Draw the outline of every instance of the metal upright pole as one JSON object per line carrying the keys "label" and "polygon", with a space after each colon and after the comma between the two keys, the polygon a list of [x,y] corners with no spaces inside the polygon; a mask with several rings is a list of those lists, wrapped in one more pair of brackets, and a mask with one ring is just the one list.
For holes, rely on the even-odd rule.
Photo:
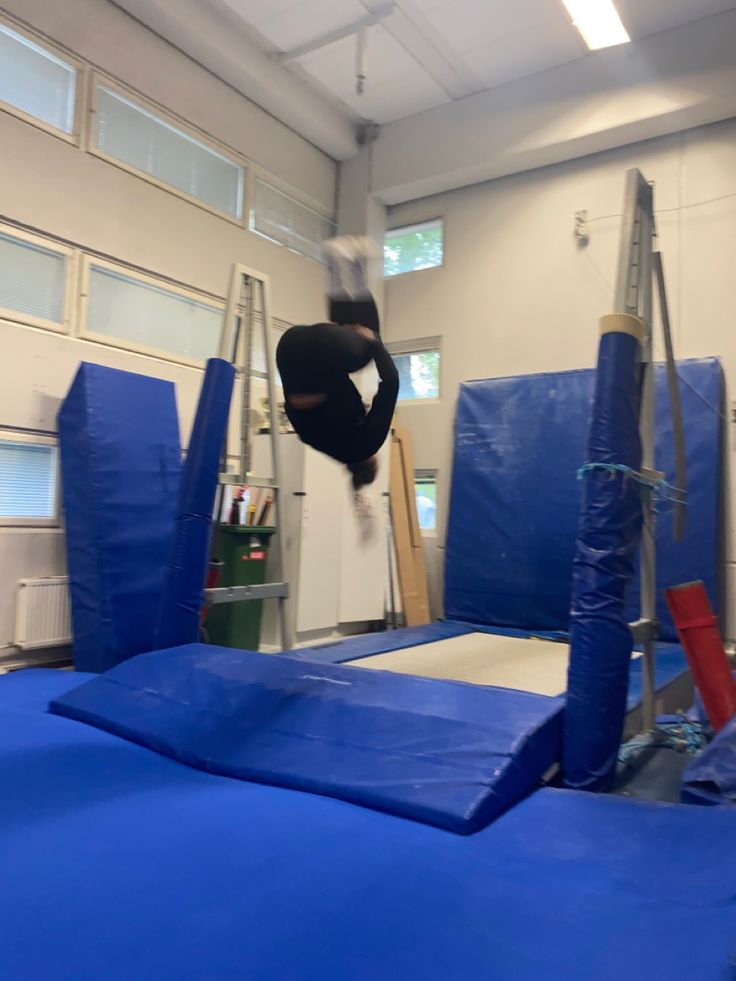
{"label": "metal upright pole", "polygon": [[[655,383],[654,379],[652,313],[653,299],[653,219],[651,192],[648,198],[649,206],[642,209],[640,244],[641,286],[639,297],[639,315],[645,326],[642,354],[642,391],[641,414],[642,470],[651,474],[655,472],[654,446]],[[648,731],[654,727],[655,714],[656,604],[656,553],[654,491],[651,486],[642,486],[643,521],[640,560],[641,619],[648,625],[643,640],[643,728]]]}
{"label": "metal upright pole", "polygon": [[[636,316],[643,322],[640,428],[642,451],[642,471],[654,478],[654,413],[655,399],[652,333],[653,267],[653,191],[638,169],[627,170],[624,208],[614,306],[615,311]],[[656,556],[654,500],[652,488],[642,485],[643,524],[640,553],[640,620],[631,626],[635,640],[643,644],[643,720],[645,730],[654,726],[656,610]]]}
{"label": "metal upright pole", "polygon": [[[282,484],[281,479],[282,469],[280,439],[280,425],[275,380],[276,374],[275,353],[272,349],[271,320],[270,280],[264,277],[261,281],[263,346],[266,368],[269,411],[269,422],[272,456],[273,492],[273,506],[277,531],[275,542],[279,565],[279,578],[285,580],[286,571],[285,524],[286,517],[282,506],[281,493]],[[293,641],[289,631],[286,607],[286,596],[278,603],[280,632],[282,648],[286,650],[291,648]]]}

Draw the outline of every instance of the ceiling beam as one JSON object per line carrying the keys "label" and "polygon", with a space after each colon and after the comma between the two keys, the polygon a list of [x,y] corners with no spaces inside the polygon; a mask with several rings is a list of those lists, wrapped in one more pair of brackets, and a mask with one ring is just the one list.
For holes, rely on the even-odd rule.
{"label": "ceiling beam", "polygon": [[357,34],[362,30],[380,23],[394,11],[396,6],[394,2],[384,4],[371,13],[343,27],[336,29],[313,40],[285,52],[278,52],[273,56],[277,60],[283,62],[296,59],[320,49],[345,38]]}
{"label": "ceiling beam", "polygon": [[[424,71],[453,99],[458,99],[482,90],[485,86],[444,39],[442,35],[411,0],[397,0],[395,13],[383,26]],[[380,8],[381,0],[359,0],[366,9],[373,12]]]}
{"label": "ceiling beam", "polygon": [[373,191],[385,204],[395,204],[459,187],[576,158],[736,116],[736,9],[633,42],[629,45],[604,50],[550,70],[384,125],[373,149]]}

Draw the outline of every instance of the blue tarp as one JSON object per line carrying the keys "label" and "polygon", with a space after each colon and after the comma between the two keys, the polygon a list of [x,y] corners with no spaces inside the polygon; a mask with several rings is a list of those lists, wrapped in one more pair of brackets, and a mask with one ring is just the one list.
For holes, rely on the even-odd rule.
{"label": "blue tarp", "polygon": [[682,800],[691,803],[736,803],[736,716],[724,726],[709,745],[704,749],[686,769],[682,778]]}
{"label": "blue tarp", "polygon": [[564,728],[563,772],[567,786],[588,790],[605,790],[612,786],[626,710],[630,659],[634,644],[626,613],[627,591],[632,580],[642,524],[642,488],[630,474],[640,472],[642,452],[639,431],[641,383],[641,349],[639,340],[624,332],[609,332],[601,336],[586,461],[589,466],[626,468],[628,472],[593,468],[585,474],[573,575],[568,678]]}
{"label": "blue tarp", "polygon": [[82,670],[103,671],[122,660],[153,648],[161,593],[164,587],[180,482],[180,446],[174,385],[167,381],[82,362],[58,416],[61,456],[62,490],[71,594],[75,665]]}
{"label": "blue tarp", "polygon": [[181,648],[148,654],[126,663],[52,702],[52,711],[107,730],[193,766],[211,772],[330,796],[466,834],[479,830],[527,793],[559,758],[562,700],[529,693],[332,665],[317,665],[291,658],[191,644]]}
{"label": "blue tarp", "polygon": [[47,701],[84,680],[67,672],[23,671],[0,678],[0,767],[4,800],[0,813],[0,961],[6,981],[149,981],[233,981],[245,978],[261,981],[443,981],[487,978],[496,981],[615,981],[636,975],[651,981],[723,981],[734,976],[736,811],[663,805],[563,791],[539,790],[479,833],[466,837],[319,796],[215,776],[188,767],[96,728],[43,713]]}
{"label": "blue tarp", "polygon": [[219,475],[222,449],[226,435],[235,370],[232,364],[221,359],[210,359],[207,363],[183,471],[168,572],[162,593],[155,647],[159,649],[197,641],[199,637],[200,612],[211,545],[212,521]]}
{"label": "blue tarp", "polygon": [[[576,474],[584,459],[595,373],[589,369],[471,382],[461,385],[455,424],[455,451],[445,573],[445,616],[451,620],[539,631],[568,629],[572,572],[581,490]],[[684,540],[676,544],[672,539],[672,518],[665,508],[657,517],[658,615],[663,625],[662,640],[677,638],[663,596],[664,588],[682,581],[702,579],[715,609],[717,603],[718,533],[718,493],[721,465],[721,423],[723,380],[718,359],[685,361],[678,364],[686,441],[689,499]],[[656,464],[674,482],[674,458],[664,366],[656,367]],[[629,618],[638,617],[638,588],[635,582],[630,592]]]}

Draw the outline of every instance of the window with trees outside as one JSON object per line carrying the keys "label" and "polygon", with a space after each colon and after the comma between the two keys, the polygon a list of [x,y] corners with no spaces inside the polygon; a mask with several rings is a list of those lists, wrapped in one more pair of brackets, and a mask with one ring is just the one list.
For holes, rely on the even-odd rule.
{"label": "window with trees outside", "polygon": [[441,219],[430,221],[387,231],[384,240],[384,276],[388,277],[443,265],[444,252],[443,224]]}
{"label": "window with trees outside", "polygon": [[438,398],[440,393],[440,353],[439,338],[427,338],[403,342],[390,342],[386,346],[391,354],[399,375],[400,386],[398,400],[403,401],[418,401]]}
{"label": "window with trees outside", "polygon": [[432,532],[436,530],[437,476],[437,470],[416,470],[415,475],[415,493],[418,519],[420,530]]}

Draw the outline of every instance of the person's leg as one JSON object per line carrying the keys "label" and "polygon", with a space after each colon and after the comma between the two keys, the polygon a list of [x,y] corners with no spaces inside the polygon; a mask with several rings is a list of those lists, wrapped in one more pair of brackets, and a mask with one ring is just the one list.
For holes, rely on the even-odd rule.
{"label": "person's leg", "polygon": [[372,240],[364,236],[340,236],[323,243],[323,252],[330,275],[330,283],[328,292],[331,321],[342,325],[361,324],[380,334],[378,312],[369,285],[369,272],[371,263],[380,257],[380,251]]}

